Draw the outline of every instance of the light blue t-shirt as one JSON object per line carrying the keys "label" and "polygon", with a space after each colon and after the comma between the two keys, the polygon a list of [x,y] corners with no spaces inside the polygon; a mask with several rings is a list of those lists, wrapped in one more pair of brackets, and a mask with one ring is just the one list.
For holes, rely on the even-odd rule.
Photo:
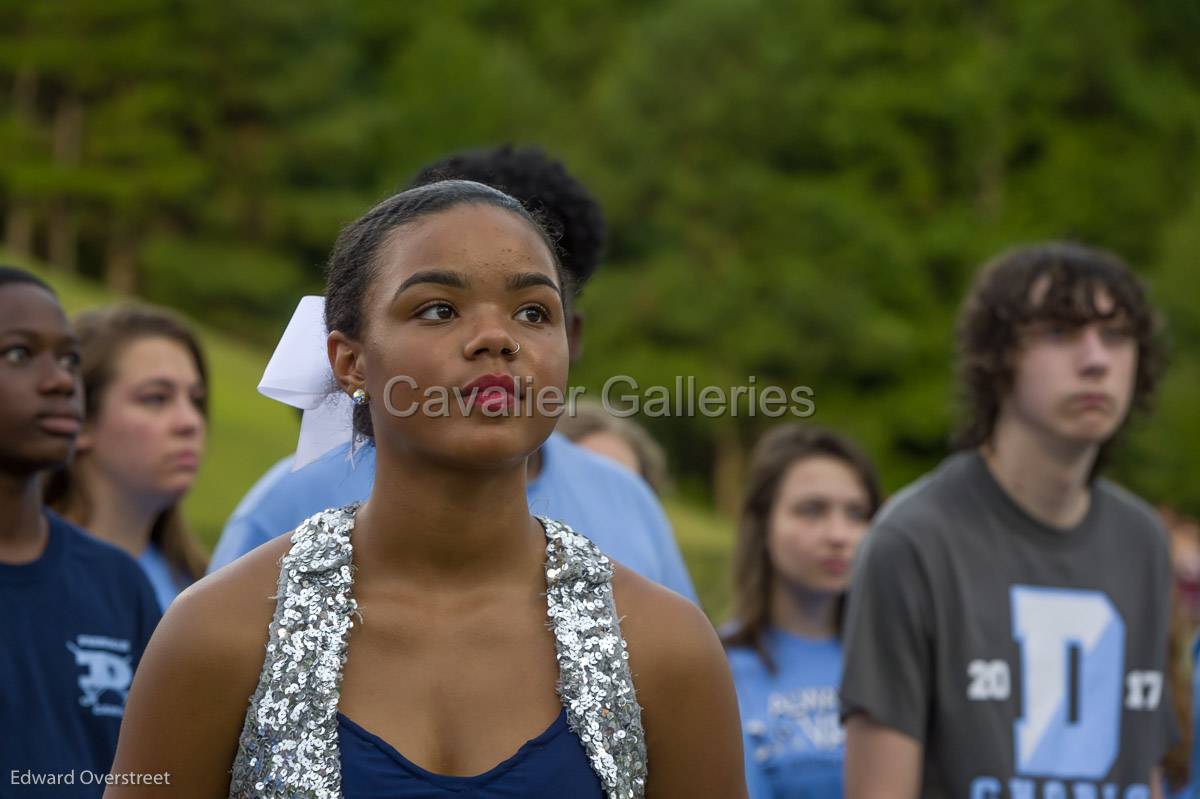
{"label": "light blue t-shirt", "polygon": [[150,583],[161,610],[165,612],[167,608],[180,591],[188,585],[189,581],[177,572],[167,561],[161,552],[154,543],[150,543],[136,560]]}
{"label": "light blue t-shirt", "polygon": [[286,456],[275,463],[251,488],[243,497],[231,515],[230,520],[235,519],[253,512],[258,505],[264,500],[273,489],[275,485],[293,471],[293,464],[295,460],[295,454]]}
{"label": "light blue t-shirt", "polygon": [[839,799],[842,795],[842,770],[845,734],[839,720],[838,687],[842,663],[841,644],[835,639],[811,641],[773,628],[767,634],[767,645],[778,671],[771,675],[757,652],[738,646],[727,651],[737,693],[742,723],[747,782],[750,799]]}
{"label": "light blue t-shirt", "polygon": [[[640,477],[616,464],[569,441],[559,433],[552,434],[541,449],[542,467],[539,475],[528,483],[527,496],[530,512],[563,521],[592,540],[608,556],[641,575],[697,602],[696,595],[669,523],[654,494]],[[374,478],[375,450],[370,445],[361,449],[351,463],[348,443],[295,471],[282,471],[279,463],[246,496],[226,525],[210,562],[210,573],[278,535],[289,532],[314,513],[368,498]]]}

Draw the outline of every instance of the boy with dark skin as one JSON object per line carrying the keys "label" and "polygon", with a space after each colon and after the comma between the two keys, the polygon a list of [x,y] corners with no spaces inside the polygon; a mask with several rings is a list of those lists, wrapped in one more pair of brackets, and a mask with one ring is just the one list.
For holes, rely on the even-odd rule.
{"label": "boy with dark skin", "polygon": [[81,782],[60,784],[52,781],[85,772],[103,775],[112,762],[129,682],[159,617],[157,603],[136,562],[116,548],[94,539],[43,508],[42,481],[45,471],[65,465],[72,454],[83,422],[83,399],[77,342],[54,292],[31,274],[0,266],[0,608],[0,739],[0,794],[9,795],[9,784],[24,795],[96,796],[100,789]]}
{"label": "boy with dark skin", "polygon": [[0,332],[4,374],[0,384],[0,440],[5,444],[0,456],[0,517],[7,521],[0,529],[0,562],[23,563],[37,559],[45,547],[49,527],[43,512],[39,472],[65,463],[72,454],[83,414],[83,397],[78,377],[77,343],[59,303],[47,290],[32,282],[14,282],[0,286],[0,317],[5,321]]}

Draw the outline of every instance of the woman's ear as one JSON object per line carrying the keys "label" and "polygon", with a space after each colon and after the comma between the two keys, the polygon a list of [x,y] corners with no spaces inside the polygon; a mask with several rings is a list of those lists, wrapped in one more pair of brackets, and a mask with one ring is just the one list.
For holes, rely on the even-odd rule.
{"label": "woman's ear", "polygon": [[366,381],[360,344],[339,331],[335,330],[329,333],[327,340],[327,350],[331,368],[335,379],[339,386],[345,393],[350,394],[357,388],[362,387]]}

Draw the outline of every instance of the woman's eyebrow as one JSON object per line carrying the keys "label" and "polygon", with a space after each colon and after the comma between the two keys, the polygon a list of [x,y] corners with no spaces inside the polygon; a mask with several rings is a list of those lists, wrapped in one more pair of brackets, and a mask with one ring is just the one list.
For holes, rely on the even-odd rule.
{"label": "woman's eyebrow", "polygon": [[549,287],[561,295],[561,289],[552,279],[543,274],[535,272],[525,272],[508,277],[506,284],[509,291],[516,291],[540,285]]}
{"label": "woman's eyebrow", "polygon": [[398,287],[393,296],[393,301],[411,286],[424,283],[429,283],[459,288],[467,288],[467,279],[460,273],[448,270],[436,270],[425,270],[414,274],[407,279]]}
{"label": "woman's eyebrow", "polygon": [[135,386],[135,390],[140,391],[150,389],[161,389],[174,390],[176,386],[176,382],[171,378],[163,376],[153,376],[142,379]]}
{"label": "woman's eyebrow", "polygon": [[51,346],[63,346],[74,347],[78,346],[78,338],[72,334],[58,334],[46,333],[35,330],[23,328],[11,328],[0,330],[0,336],[8,337],[10,336],[28,340],[35,343],[46,342]]}

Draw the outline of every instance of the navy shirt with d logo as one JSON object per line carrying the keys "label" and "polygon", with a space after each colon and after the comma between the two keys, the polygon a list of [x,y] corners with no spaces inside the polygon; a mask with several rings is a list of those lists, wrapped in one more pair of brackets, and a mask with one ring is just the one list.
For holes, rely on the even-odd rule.
{"label": "navy shirt with d logo", "polygon": [[37,560],[23,565],[0,564],[0,796],[101,796],[104,786],[100,779],[110,770],[131,678],[160,615],[158,605],[148,582],[134,560],[116,548],[95,539],[47,511],[50,528],[47,547]]}

